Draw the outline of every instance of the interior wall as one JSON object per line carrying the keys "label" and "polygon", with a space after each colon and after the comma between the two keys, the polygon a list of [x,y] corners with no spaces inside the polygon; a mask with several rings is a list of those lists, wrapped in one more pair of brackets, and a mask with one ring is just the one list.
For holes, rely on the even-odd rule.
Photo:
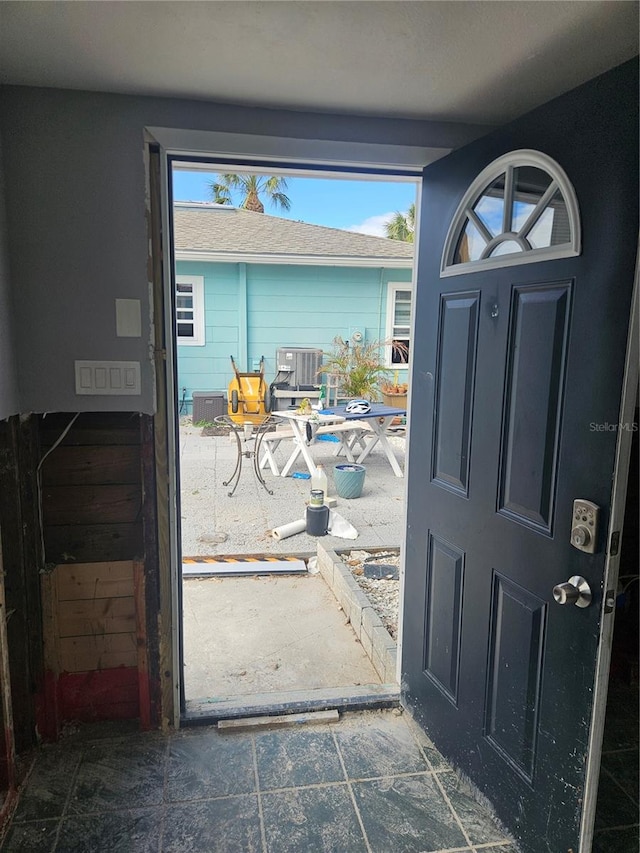
{"label": "interior wall", "polygon": [[7,228],[5,202],[5,191],[2,166],[2,139],[0,135],[0,420],[20,412],[13,337],[13,313],[10,290],[8,249],[6,235]]}
{"label": "interior wall", "polygon": [[[5,131],[5,169],[12,290],[21,297],[15,300],[18,377],[23,411],[74,411],[133,410],[148,413],[154,412],[147,234],[145,203],[144,127],[160,127],[275,136],[290,138],[399,145],[455,147],[480,132],[467,126],[417,121],[300,113],[188,101],[21,87],[5,87],[0,94],[0,113]],[[75,396],[74,367],[75,359],[140,361],[142,369],[142,393],[138,396]],[[140,338],[116,336],[114,299],[121,297],[141,300],[142,334]]]}

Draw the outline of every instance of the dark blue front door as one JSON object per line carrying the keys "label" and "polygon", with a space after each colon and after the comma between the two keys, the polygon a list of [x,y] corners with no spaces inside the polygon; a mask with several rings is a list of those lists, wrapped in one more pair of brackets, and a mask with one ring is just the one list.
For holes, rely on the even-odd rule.
{"label": "dark blue front door", "polygon": [[[603,585],[611,533],[609,522],[637,242],[637,73],[633,62],[617,69],[427,168],[424,178],[412,360],[407,542],[403,629],[403,681],[406,704],[450,760],[490,799],[502,821],[529,853],[578,853],[584,820],[585,784],[593,721],[596,662],[605,614]],[[510,152],[542,152],[563,170],[575,191],[580,216],[579,253],[558,258],[551,248],[571,243],[569,214],[540,170],[515,158],[469,207],[465,226],[447,242],[448,228],[470,184],[492,163]],[[600,528],[592,554],[574,547],[572,530],[593,520],[574,508],[574,499],[588,499],[600,508]],[[586,579],[594,595],[589,607],[555,603],[553,589],[575,575]],[[546,260],[494,268],[490,260],[544,245],[551,247]],[[524,224],[545,192],[552,212]]]}

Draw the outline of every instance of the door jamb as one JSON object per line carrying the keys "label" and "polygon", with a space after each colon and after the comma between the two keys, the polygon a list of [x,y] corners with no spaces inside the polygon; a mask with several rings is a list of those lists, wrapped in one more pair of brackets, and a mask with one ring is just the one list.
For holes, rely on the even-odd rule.
{"label": "door jamb", "polygon": [[619,420],[609,527],[607,534],[607,548],[602,599],[601,630],[597,653],[593,705],[585,778],[585,787],[579,846],[580,853],[590,853],[592,846],[604,730],[615,612],[615,608],[608,613],[607,602],[609,590],[615,595],[619,571],[620,549],[619,542],[613,555],[611,545],[614,534],[622,537],[630,462],[632,436],[640,370],[640,307],[639,302],[640,242],[638,248]]}
{"label": "door jamb", "polygon": [[175,371],[166,367],[174,362],[173,336],[166,333],[172,326],[172,305],[166,300],[166,278],[170,265],[170,241],[167,237],[169,227],[167,161],[166,152],[149,132],[145,130],[144,155],[146,178],[146,210],[149,241],[148,266],[149,295],[152,335],[151,344],[154,374],[154,401],[153,434],[155,476],[155,490],[144,498],[156,501],[157,564],[147,568],[157,572],[158,601],[156,618],[159,683],[159,724],[163,729],[170,727],[178,728],[180,723],[180,692],[179,643],[177,633],[180,606],[177,553],[179,515],[176,511],[176,466],[169,463],[175,456]]}
{"label": "door jamb", "polygon": [[[165,444],[159,455],[156,447],[156,469],[159,480],[166,484],[163,497],[167,510],[159,513],[158,536],[169,556],[169,566],[160,564],[160,630],[167,638],[167,627],[171,632],[170,650],[160,637],[160,666],[162,694],[162,722],[177,729],[181,726],[184,701],[184,684],[182,676],[182,600],[180,566],[180,530],[178,466],[169,462],[178,452],[178,437],[175,429],[177,404],[176,387],[177,373],[175,335],[166,333],[173,328],[173,304],[172,300],[174,273],[173,243],[170,206],[172,202],[170,164],[173,159],[198,160],[203,166],[214,161],[217,165],[230,158],[235,159],[233,154],[204,156],[166,149],[147,131],[147,142],[157,149],[160,159],[162,238],[162,297],[153,290],[151,295],[156,327],[156,389],[158,408],[156,420],[161,417],[164,427]],[[297,159],[282,157],[269,157],[275,171],[278,167],[292,174],[296,167],[310,176],[322,174],[366,175],[370,172],[380,180],[384,174],[397,179],[416,180],[421,187],[423,167],[373,164],[364,156],[361,162],[322,161],[322,169],[314,168],[313,160]],[[241,156],[245,163],[237,171],[247,171],[247,165],[264,166],[264,158],[255,154]],[[416,199],[416,231],[419,226],[420,196],[418,191]],[[416,250],[411,285],[415,293],[417,261]],[[170,576],[170,586],[167,590],[167,580]]]}

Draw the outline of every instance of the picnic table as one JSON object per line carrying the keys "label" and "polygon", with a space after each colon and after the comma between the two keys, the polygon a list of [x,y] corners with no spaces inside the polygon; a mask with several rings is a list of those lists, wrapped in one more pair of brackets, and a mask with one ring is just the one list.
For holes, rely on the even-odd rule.
{"label": "picnic table", "polygon": [[406,415],[406,409],[392,407],[377,403],[372,403],[369,413],[351,413],[346,411],[346,406],[338,406],[323,410],[323,413],[331,414],[342,418],[346,421],[364,421],[371,427],[371,434],[364,436],[364,446],[355,460],[359,465],[366,459],[374,448],[379,445],[384,452],[396,477],[402,477],[403,473],[396,458],[392,447],[387,438],[387,430],[395,418]]}

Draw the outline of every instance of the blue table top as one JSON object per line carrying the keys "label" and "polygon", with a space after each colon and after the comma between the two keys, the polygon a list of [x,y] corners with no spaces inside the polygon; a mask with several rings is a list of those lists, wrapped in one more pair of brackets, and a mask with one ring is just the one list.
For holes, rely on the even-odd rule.
{"label": "blue table top", "polygon": [[346,406],[342,405],[320,410],[320,414],[334,414],[342,416],[347,420],[358,420],[378,417],[401,416],[406,415],[406,409],[392,407],[379,403],[371,403],[371,408],[370,412],[363,414],[351,413],[346,411]]}

